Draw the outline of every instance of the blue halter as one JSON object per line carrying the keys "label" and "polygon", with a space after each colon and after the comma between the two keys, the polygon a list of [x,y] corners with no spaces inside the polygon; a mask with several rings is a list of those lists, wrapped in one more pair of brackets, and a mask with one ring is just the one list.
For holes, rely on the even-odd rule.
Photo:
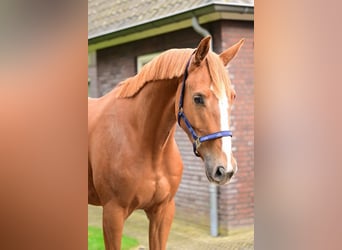
{"label": "blue halter", "polygon": [[185,84],[188,76],[188,69],[190,64],[191,58],[191,56],[186,65],[182,86],[179,103],[178,118],[178,123],[180,126],[180,121],[182,118],[184,122],[192,137],[194,141],[193,144],[193,149],[194,153],[198,158],[200,155],[197,149],[198,149],[203,142],[229,136],[232,137],[232,131],[228,130],[221,131],[199,137],[196,133],[191,124],[184,114],[183,105],[185,88]]}

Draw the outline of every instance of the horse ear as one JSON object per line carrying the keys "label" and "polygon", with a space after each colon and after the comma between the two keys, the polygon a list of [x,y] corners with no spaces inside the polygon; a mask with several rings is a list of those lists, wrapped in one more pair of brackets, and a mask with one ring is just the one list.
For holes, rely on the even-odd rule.
{"label": "horse ear", "polygon": [[244,43],[245,39],[241,39],[240,41],[232,46],[226,50],[224,51],[219,55],[223,62],[226,67],[230,61],[234,58],[240,49],[241,47]]}
{"label": "horse ear", "polygon": [[197,48],[194,59],[194,64],[198,66],[199,66],[208,53],[210,48],[210,42],[211,38],[212,37],[208,36],[204,38],[200,41],[200,42]]}

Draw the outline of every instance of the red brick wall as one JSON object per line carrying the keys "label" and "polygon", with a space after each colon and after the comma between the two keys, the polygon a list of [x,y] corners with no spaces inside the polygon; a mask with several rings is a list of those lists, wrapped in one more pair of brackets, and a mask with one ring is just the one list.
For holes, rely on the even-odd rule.
{"label": "red brick wall", "polygon": [[[253,170],[254,166],[253,159],[253,33],[253,22],[222,21],[204,25],[214,37],[214,51],[219,52],[236,42],[243,36],[247,39],[244,46],[230,68],[230,72],[238,97],[233,113],[234,140],[235,156],[238,161],[239,171],[233,183],[219,188],[219,221],[222,232],[236,226],[253,224]],[[174,48],[194,48],[202,37],[190,28],[142,40],[97,51],[97,77],[101,96],[111,90],[117,83],[126,78],[136,74],[136,61],[138,56]],[[176,196],[177,216],[186,220],[208,227],[210,223],[209,214],[209,184],[204,172],[203,163],[193,154],[191,144],[182,130],[178,128],[176,134],[176,139],[180,149],[184,165],[183,177]]]}
{"label": "red brick wall", "polygon": [[236,157],[238,164],[238,170],[234,182],[226,186],[220,187],[219,206],[220,212],[219,212],[221,228],[230,228],[238,226],[250,225],[254,223],[254,106],[253,55],[253,23],[247,22],[238,22],[226,21],[221,23],[221,50],[240,40],[242,37],[246,39],[244,45],[237,56],[232,62],[229,71],[232,82],[237,93],[237,98],[232,113],[233,143],[234,156]]}

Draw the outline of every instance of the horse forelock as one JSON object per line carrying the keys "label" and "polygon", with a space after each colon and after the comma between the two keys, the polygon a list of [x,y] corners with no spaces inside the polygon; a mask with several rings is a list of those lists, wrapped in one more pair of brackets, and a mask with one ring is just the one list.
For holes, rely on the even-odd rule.
{"label": "horse forelock", "polygon": [[230,94],[231,89],[230,88],[231,84],[230,80],[228,76],[228,73],[224,66],[222,61],[217,54],[213,53],[208,53],[206,60],[207,65],[212,82],[212,88],[213,92],[219,99],[224,96],[229,96]]}
{"label": "horse forelock", "polygon": [[134,97],[146,84],[154,81],[174,79],[183,76],[186,64],[190,57],[194,49],[171,49],[164,52],[145,65],[138,74],[121,82],[116,89],[116,97],[121,98],[125,98]]}

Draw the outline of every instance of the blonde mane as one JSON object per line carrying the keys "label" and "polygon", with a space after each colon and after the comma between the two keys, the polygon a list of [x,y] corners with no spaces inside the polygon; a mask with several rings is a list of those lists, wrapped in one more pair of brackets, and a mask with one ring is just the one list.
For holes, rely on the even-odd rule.
{"label": "blonde mane", "polygon": [[193,51],[192,49],[172,49],[162,53],[144,66],[138,74],[119,83],[116,94],[117,97],[122,98],[132,97],[136,95],[147,83],[154,81],[160,80],[177,78],[182,76],[184,72],[186,63],[190,56]]}
{"label": "blonde mane", "polygon": [[[115,90],[117,98],[128,98],[133,97],[140,92],[146,84],[154,81],[178,78],[183,76],[186,64],[194,50],[192,49],[171,49],[164,52],[145,65],[138,74],[119,83]],[[211,52],[206,56],[206,61],[213,84],[213,88],[215,95],[219,96],[224,91],[230,91],[226,83],[230,84],[229,78],[221,60],[217,54]]]}

